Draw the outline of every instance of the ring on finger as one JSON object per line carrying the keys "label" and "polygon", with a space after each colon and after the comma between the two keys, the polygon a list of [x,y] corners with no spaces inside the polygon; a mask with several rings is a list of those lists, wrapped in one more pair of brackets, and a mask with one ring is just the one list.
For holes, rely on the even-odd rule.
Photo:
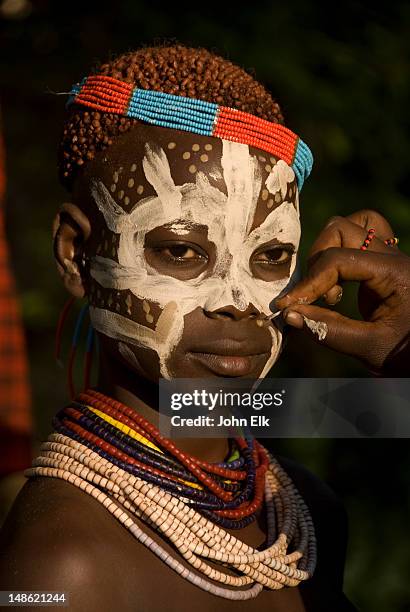
{"label": "ring on finger", "polygon": [[398,237],[394,236],[393,237],[388,239],[384,240],[384,243],[388,246],[392,246],[390,247],[397,246],[399,242],[399,241]]}
{"label": "ring on finger", "polygon": [[364,251],[367,250],[370,244],[374,237],[376,232],[374,228],[372,228],[368,230],[366,239],[364,241],[360,249]]}

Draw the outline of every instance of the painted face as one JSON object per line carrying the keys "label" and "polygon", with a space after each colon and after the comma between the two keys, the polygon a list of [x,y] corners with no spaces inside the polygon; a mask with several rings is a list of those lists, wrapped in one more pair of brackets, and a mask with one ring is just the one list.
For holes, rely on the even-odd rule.
{"label": "painted face", "polygon": [[82,204],[85,200],[97,210],[88,249],[91,258],[89,295],[91,320],[106,349],[146,378],[156,382],[157,378],[227,376],[264,377],[278,357],[283,333],[275,321],[261,326],[260,314],[270,315],[269,303],[293,280],[300,237],[298,191],[294,172],[285,162],[247,145],[151,126],[141,126],[125,134],[89,164],[76,194]]}

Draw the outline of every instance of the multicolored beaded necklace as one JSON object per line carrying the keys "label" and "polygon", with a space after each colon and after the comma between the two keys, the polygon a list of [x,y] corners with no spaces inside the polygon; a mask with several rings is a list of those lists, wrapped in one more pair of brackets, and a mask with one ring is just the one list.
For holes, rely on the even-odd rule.
{"label": "multicolored beaded necklace", "polygon": [[[231,455],[224,463],[209,463],[182,452],[172,441],[162,436],[157,428],[131,408],[92,389],[88,389],[57,414],[53,420],[54,431],[40,447],[40,454],[25,473],[26,477],[45,476],[62,478],[87,492],[103,504],[134,536],[183,577],[202,589],[221,597],[238,600],[254,598],[263,588],[278,589],[284,586],[295,586],[312,576],[316,563],[316,543],[313,523],[308,509],[290,479],[276,460],[259,442],[250,438],[235,438]],[[255,550],[224,530],[241,529],[253,521],[263,505],[266,513],[267,537],[262,547]],[[153,527],[176,547],[182,556],[197,572],[192,571],[175,559],[136,524],[132,517],[136,517]],[[232,575],[215,568],[214,563],[236,571]],[[235,588],[250,585],[245,591]],[[218,581],[231,588],[220,587]],[[126,508],[126,513],[114,500]]]}

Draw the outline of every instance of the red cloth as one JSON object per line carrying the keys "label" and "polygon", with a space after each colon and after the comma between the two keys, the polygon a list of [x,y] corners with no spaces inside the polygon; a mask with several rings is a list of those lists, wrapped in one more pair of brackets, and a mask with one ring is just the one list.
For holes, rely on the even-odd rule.
{"label": "red cloth", "polygon": [[20,308],[16,297],[15,286],[9,263],[9,255],[4,230],[4,216],[2,204],[4,202],[5,184],[4,153],[3,143],[0,130],[0,476],[23,469],[29,465],[31,456],[31,444],[32,422],[30,393],[28,379],[28,370],[24,337],[21,320]]}

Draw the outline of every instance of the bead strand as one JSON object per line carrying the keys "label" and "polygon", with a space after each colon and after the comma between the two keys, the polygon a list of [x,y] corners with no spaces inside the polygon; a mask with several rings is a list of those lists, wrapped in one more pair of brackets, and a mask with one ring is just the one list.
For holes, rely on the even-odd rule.
{"label": "bead strand", "polygon": [[[55,476],[66,479],[92,494],[92,490],[79,477],[90,480],[119,496],[133,508],[139,507],[144,517],[148,515],[155,526],[174,543],[184,558],[197,570],[214,580],[233,586],[244,585],[256,580],[257,584],[245,591],[236,591],[219,587],[207,581],[181,565],[150,538],[117,506],[107,498],[101,502],[131,531],[139,541],[147,546],[177,572],[201,588],[219,596],[231,599],[248,599],[257,595],[263,586],[272,589],[293,586],[310,577],[309,572],[293,567],[301,558],[299,551],[285,555],[288,538],[284,533],[294,521],[289,519],[282,525],[278,521],[279,536],[272,546],[261,552],[251,548],[197,514],[194,510],[161,489],[123,471],[78,442],[59,434],[50,434],[49,441],[41,445],[42,456],[33,462],[34,467],[27,471],[27,476],[42,475]],[[277,462],[268,454],[270,460],[265,489],[267,490],[269,482],[281,482],[289,485],[282,492],[286,507],[296,506],[298,495],[291,482]],[[200,556],[230,565],[245,575],[238,578],[223,574],[199,560]],[[313,531],[313,540],[308,547],[307,567],[315,569],[315,544]],[[306,505],[296,511],[302,533],[304,524],[314,525],[306,519]],[[54,469],[39,465],[44,460],[55,465]],[[96,499],[101,492],[94,489]],[[271,494],[277,498],[274,486]],[[67,455],[62,462],[60,453]],[[73,480],[71,470],[76,475]]]}
{"label": "bead strand", "polygon": [[311,172],[313,161],[312,153],[306,144],[295,134],[283,125],[271,122],[246,112],[182,95],[169,94],[152,90],[140,89],[130,84],[115,78],[102,75],[93,75],[72,86],[67,105],[77,104],[103,112],[117,114],[136,119],[161,127],[182,130],[210,137],[215,137],[256,147],[283,160],[294,169],[300,191],[304,182]]}

